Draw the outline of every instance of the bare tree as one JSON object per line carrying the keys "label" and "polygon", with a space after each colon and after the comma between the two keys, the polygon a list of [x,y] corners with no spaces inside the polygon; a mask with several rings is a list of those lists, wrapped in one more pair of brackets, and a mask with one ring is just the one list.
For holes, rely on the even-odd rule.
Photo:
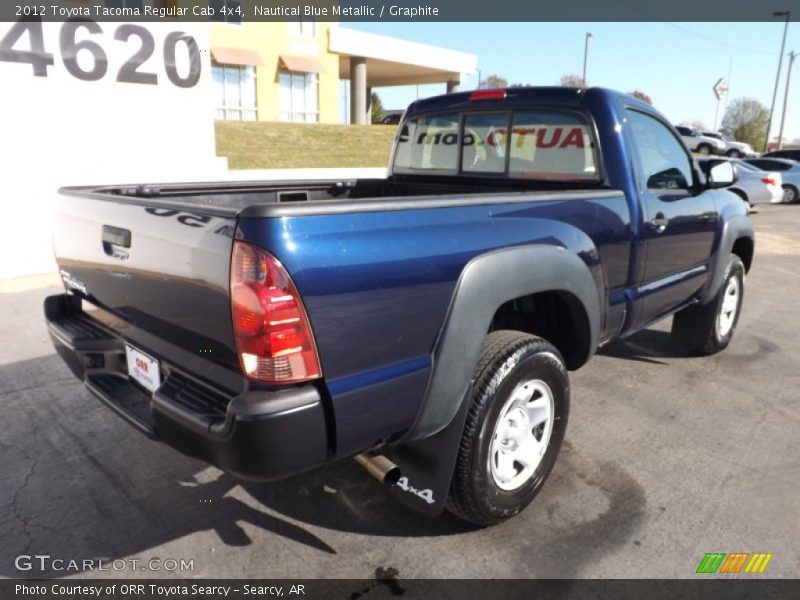
{"label": "bare tree", "polygon": [[721,130],[728,135],[739,141],[748,143],[755,148],[764,148],[767,124],[769,120],[769,111],[763,104],[754,99],[745,97],[734,100],[729,104],[722,121]]}
{"label": "bare tree", "polygon": [[583,79],[577,74],[570,73],[563,75],[560,79],[560,85],[566,87],[583,87],[584,83]]}
{"label": "bare tree", "polygon": [[630,95],[646,103],[652,105],[653,103],[652,98],[645,93],[639,90],[633,90],[635,91],[629,92],[629,96]]}
{"label": "bare tree", "polygon": [[691,120],[683,120],[680,124],[684,126],[696,129],[700,131],[709,131],[709,128],[701,121],[697,119]]}
{"label": "bare tree", "polygon": [[480,82],[479,88],[484,89],[504,88],[508,87],[508,80],[496,74],[493,74],[488,76]]}

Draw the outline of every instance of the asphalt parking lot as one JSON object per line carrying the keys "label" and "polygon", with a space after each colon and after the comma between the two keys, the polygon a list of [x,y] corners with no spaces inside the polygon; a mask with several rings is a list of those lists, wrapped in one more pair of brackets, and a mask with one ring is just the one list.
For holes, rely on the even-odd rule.
{"label": "asphalt parking lot", "polygon": [[15,569],[15,556],[38,553],[66,559],[191,559],[192,572],[140,571],[140,567],[100,573],[96,576],[305,577],[372,578],[379,569],[395,569],[399,579],[429,577],[691,577],[706,552],[769,552],[775,555],[762,577],[800,577],[800,310],[800,206],[764,206],[752,216],[757,228],[756,255],[747,283],[743,313],[731,348],[716,357],[688,357],[669,345],[669,322],[603,348],[589,365],[573,375],[573,401],[566,445],[547,485],[533,505],[519,517],[494,528],[477,530],[446,514],[432,521],[394,503],[385,490],[351,460],[270,485],[245,483],[146,439],[101,405],[74,379],[51,348],[41,316],[41,299],[59,288],[0,293],[0,402],[3,410],[0,422],[0,532],[0,577],[65,576],[66,572]]}

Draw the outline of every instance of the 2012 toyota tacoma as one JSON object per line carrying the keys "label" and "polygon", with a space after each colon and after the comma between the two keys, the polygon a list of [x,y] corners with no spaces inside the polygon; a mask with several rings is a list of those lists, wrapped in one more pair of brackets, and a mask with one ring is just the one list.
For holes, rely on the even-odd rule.
{"label": "2012 toyota tacoma", "polygon": [[432,516],[447,508],[473,524],[492,525],[520,512],[541,489],[555,462],[565,435],[570,401],[569,371],[585,365],[598,347],[674,314],[672,333],[687,349],[710,354],[726,348],[736,328],[755,239],[745,204],[725,189],[736,178],[728,162],[713,159],[698,168],[675,129],[656,110],[632,97],[604,89],[512,88],[449,94],[412,103],[400,122],[386,179],[69,187],[61,189],[53,245],[67,293],[46,298],[45,314],[56,351],[94,395],[144,433],[243,478],[269,481],[352,456],[388,485],[395,498]]}

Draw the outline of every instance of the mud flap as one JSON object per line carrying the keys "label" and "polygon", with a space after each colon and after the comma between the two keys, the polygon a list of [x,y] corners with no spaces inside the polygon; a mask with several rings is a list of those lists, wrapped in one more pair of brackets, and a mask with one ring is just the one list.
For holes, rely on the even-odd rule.
{"label": "mud flap", "polygon": [[451,481],[459,449],[469,402],[465,400],[451,423],[432,437],[409,442],[386,449],[382,453],[399,467],[400,477],[389,489],[393,497],[400,502],[427,516],[435,517],[443,512]]}

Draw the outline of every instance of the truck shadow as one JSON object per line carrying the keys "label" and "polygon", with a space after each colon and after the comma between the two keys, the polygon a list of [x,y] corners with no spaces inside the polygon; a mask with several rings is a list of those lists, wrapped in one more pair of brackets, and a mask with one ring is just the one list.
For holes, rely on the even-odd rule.
{"label": "truck shadow", "polygon": [[[432,538],[468,534],[482,552],[508,552],[506,537],[496,534],[501,529],[478,530],[447,513],[431,520],[395,502],[385,489],[351,460],[271,483],[243,482],[140,435],[93,398],[54,355],[0,366],[0,401],[4,409],[4,425],[0,430],[0,482],[0,514],[4,543],[0,555],[0,576],[20,578],[64,577],[77,572],[25,560],[17,566],[17,557],[43,555],[67,561],[104,560],[107,568],[115,559],[146,561],[154,557],[194,560],[200,573],[148,572],[148,576],[215,575],[212,551],[221,545],[251,549],[242,555],[242,566],[259,554],[298,544],[331,560],[340,544],[352,550],[352,534],[393,538]],[[593,462],[567,445],[561,463],[536,506],[510,523],[499,525],[513,536],[522,528],[538,531],[537,539],[560,548],[550,559],[537,558],[537,572],[574,574],[597,553],[593,540],[602,535],[606,544],[625,544],[641,523],[645,502],[642,487],[617,467]],[[125,562],[122,568],[101,574],[105,576],[131,577],[141,570]],[[578,510],[592,485],[598,498],[586,511]],[[576,552],[575,547],[586,547],[566,571],[561,556]]]}
{"label": "truck shadow", "polygon": [[151,558],[153,549],[193,534],[213,533],[211,538],[195,538],[203,552],[217,543],[215,537],[228,546],[247,546],[253,544],[247,524],[326,554],[336,554],[336,534],[319,528],[382,536],[445,536],[470,531],[470,527],[448,514],[431,520],[397,504],[383,487],[350,460],[275,483],[245,483],[140,435],[99,403],[71,375],[58,357],[52,355],[0,366],[0,400],[5,410],[4,425],[0,430],[0,447],[3,459],[0,468],[0,503],[4,508],[1,518],[4,542],[0,555],[0,576],[28,578],[65,576],[76,573],[48,568],[17,569],[15,559],[20,555],[47,554],[54,558],[112,560],[126,557]]}
{"label": "truck shadow", "polygon": [[648,329],[636,333],[623,340],[615,340],[597,350],[597,355],[662,365],[669,364],[661,359],[667,359],[690,358],[698,355],[685,350],[672,342],[670,332]]}

